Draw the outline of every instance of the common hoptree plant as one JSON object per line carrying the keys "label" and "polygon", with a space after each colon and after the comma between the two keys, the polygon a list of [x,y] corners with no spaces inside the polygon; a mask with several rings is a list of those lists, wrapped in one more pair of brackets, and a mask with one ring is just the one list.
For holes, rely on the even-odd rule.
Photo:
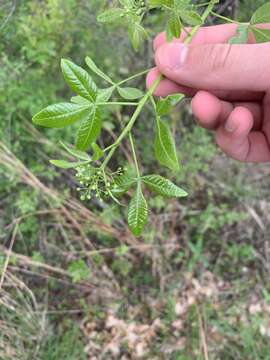
{"label": "common hoptree plant", "polygon": [[[166,118],[174,106],[184,99],[184,94],[171,95],[166,98],[154,99],[153,94],[161,80],[161,75],[147,92],[126,85],[147,72],[143,71],[119,82],[117,82],[101,70],[90,57],[86,57],[85,61],[90,73],[69,60],[61,59],[61,67],[65,81],[76,95],[68,102],[51,105],[42,110],[33,117],[34,124],[51,128],[62,128],[80,122],[79,130],[76,135],[75,147],[61,143],[65,150],[75,158],[74,162],[63,160],[50,160],[55,166],[66,169],[75,169],[82,200],[90,200],[93,196],[103,200],[112,199],[121,205],[119,198],[127,193],[132,196],[128,208],[128,223],[133,235],[140,236],[147,222],[148,216],[148,205],[143,190],[147,188],[154,194],[179,198],[187,196],[186,192],[170,180],[157,174],[143,174],[140,168],[136,153],[133,131],[136,122],[144,110],[146,104],[150,103],[153,108],[155,125],[154,138],[154,154],[159,163],[174,172],[179,171],[179,165],[175,143],[170,126]],[[98,22],[103,23],[115,23],[127,26],[129,38],[135,50],[139,48],[141,44],[148,36],[144,23],[145,18],[151,15],[152,10],[161,11],[167,19],[166,33],[168,41],[180,37],[182,30],[186,33],[186,43],[190,42],[199,29],[205,22],[209,16],[220,18],[226,22],[238,23],[237,33],[229,42],[233,45],[247,42],[249,32],[253,33],[257,42],[270,41],[270,30],[261,28],[258,24],[270,22],[270,3],[266,3],[255,12],[249,23],[239,23],[220,15],[213,11],[220,0],[212,0],[202,3],[195,3],[189,0],[118,0],[116,6],[111,6],[98,16]],[[115,105],[134,108],[133,114],[116,139],[113,143],[102,149],[97,142],[101,133],[104,107],[114,107]],[[124,168],[110,169],[109,164],[119,146],[127,138],[132,149],[134,173]],[[109,85],[105,88],[99,88],[92,78],[91,73],[95,74]]]}

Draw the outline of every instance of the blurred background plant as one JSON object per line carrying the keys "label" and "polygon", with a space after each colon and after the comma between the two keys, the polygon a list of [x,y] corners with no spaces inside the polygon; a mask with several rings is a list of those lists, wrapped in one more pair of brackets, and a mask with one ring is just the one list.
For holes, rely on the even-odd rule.
{"label": "blurred background plant", "polygon": [[[268,165],[239,164],[223,156],[215,146],[212,135],[196,126],[190,114],[187,102],[170,116],[177,136],[179,153],[182,163],[181,171],[175,178],[191,195],[184,201],[152,199],[151,221],[140,240],[131,236],[123,220],[122,210],[112,205],[80,203],[73,178],[50,165],[48,160],[62,151],[56,144],[61,137],[72,141],[74,130],[69,128],[59,131],[34,128],[31,123],[32,115],[47,104],[60,101],[69,95],[59,68],[60,58],[66,57],[81,65],[85,56],[89,55],[112,77],[117,79],[153,65],[151,42],[146,43],[140,53],[134,54],[125,33],[125,29],[101,27],[96,21],[96,15],[109,2],[101,0],[2,0],[0,6],[0,217],[0,359],[74,360],[87,359],[225,359],[270,359],[269,339],[270,335],[270,254],[267,230],[270,223],[268,194],[270,169]],[[137,134],[140,138],[139,155],[147,172],[152,172],[156,165],[152,160],[152,144],[149,140],[152,124],[146,113],[137,126]],[[266,1],[220,1],[216,11],[243,20],[248,19],[254,10]],[[106,121],[107,136],[114,137],[120,122],[125,121],[130,114],[117,107],[114,112],[108,111]],[[162,19],[154,13],[147,26],[153,36],[165,27]],[[130,150],[127,145],[117,162],[130,158]]]}

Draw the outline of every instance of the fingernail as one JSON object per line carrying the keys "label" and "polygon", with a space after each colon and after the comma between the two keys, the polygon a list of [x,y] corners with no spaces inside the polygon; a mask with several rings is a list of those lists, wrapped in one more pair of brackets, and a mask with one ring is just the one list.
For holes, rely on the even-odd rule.
{"label": "fingernail", "polygon": [[187,55],[188,49],[186,45],[182,43],[170,43],[160,47],[157,51],[157,61],[160,65],[169,69],[170,70],[175,70],[181,67],[185,62]]}
{"label": "fingernail", "polygon": [[227,132],[232,133],[237,129],[237,125],[234,120],[235,119],[231,119],[229,118],[225,123],[224,127]]}

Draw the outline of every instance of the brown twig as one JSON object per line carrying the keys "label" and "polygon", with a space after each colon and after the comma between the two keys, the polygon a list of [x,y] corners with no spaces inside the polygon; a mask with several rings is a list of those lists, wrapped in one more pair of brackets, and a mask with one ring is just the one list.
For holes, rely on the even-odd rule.
{"label": "brown twig", "polygon": [[16,222],[12,235],[10,243],[9,248],[6,252],[6,258],[3,267],[0,280],[0,291],[1,291],[4,281],[6,272],[9,264],[10,258],[12,254],[12,249],[15,241],[19,226],[19,222]]}
{"label": "brown twig", "polygon": [[199,305],[196,305],[196,309],[199,323],[200,333],[201,340],[203,349],[204,357],[205,360],[209,360],[208,348],[206,336],[203,319],[202,318],[200,311]]}

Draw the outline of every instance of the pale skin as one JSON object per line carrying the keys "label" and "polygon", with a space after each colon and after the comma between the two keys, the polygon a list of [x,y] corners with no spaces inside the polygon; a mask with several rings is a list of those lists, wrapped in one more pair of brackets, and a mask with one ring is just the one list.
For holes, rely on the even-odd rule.
{"label": "pale skin", "polygon": [[147,86],[149,87],[161,72],[165,77],[154,94],[161,97],[180,92],[192,97],[191,107],[198,124],[204,128],[214,131],[217,144],[226,154],[234,159],[244,162],[270,162],[270,43],[256,44],[252,34],[249,39],[248,44],[234,45],[229,45],[228,40],[236,34],[236,24],[228,24],[201,28],[188,47],[183,44],[185,37],[184,33],[177,39],[170,43],[166,43],[166,37],[164,33],[159,34],[154,41],[154,46],[156,67],[147,75]]}

